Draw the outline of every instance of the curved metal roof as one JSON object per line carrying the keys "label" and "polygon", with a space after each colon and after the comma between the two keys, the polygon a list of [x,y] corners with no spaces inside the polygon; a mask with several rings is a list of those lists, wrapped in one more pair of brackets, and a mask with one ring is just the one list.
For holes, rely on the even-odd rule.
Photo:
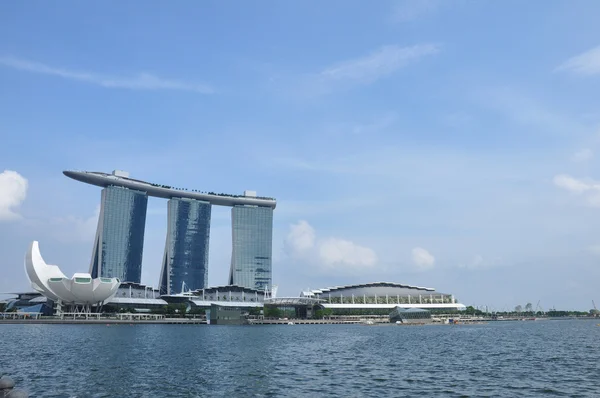
{"label": "curved metal roof", "polygon": [[273,210],[276,206],[276,200],[271,198],[218,194],[184,190],[134,179],[101,172],[75,171],[63,171],[64,175],[73,179],[86,183],[103,187],[112,186],[118,186],[146,192],[150,196],[169,199],[174,198],[186,198],[209,202],[215,205],[227,206],[244,205],[249,205],[273,208]]}
{"label": "curved metal roof", "polygon": [[372,287],[394,287],[419,290],[430,292],[434,292],[436,290],[433,288],[429,288],[396,283],[390,282],[371,282],[373,283],[357,284],[331,287],[327,288],[311,290],[312,293],[317,294],[322,294],[328,292],[332,292],[347,289],[365,288]]}
{"label": "curved metal roof", "polygon": [[321,304],[324,308],[339,309],[393,309],[397,307],[409,308],[432,309],[447,309],[452,308],[461,310],[466,308],[464,304],[458,303],[446,303],[424,304],[400,304],[402,305],[394,304],[352,304],[346,303],[342,304],[326,303]]}

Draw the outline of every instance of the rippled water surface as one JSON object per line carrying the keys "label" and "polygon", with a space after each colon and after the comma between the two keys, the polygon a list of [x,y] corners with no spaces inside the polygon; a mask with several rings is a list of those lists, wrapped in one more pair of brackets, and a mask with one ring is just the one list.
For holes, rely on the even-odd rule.
{"label": "rippled water surface", "polygon": [[400,327],[396,326],[324,325],[240,326],[136,325],[132,326],[68,325],[0,325],[0,372],[11,376],[34,397],[205,397],[287,396],[294,397],[332,396],[350,397],[386,396],[600,396],[600,330],[595,321],[537,321],[533,322],[499,322],[480,325]]}

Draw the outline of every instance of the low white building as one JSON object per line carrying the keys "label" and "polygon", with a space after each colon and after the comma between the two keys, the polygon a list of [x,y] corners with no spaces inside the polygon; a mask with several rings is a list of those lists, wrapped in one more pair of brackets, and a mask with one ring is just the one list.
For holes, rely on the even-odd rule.
{"label": "low white building", "polygon": [[301,297],[307,297],[321,299],[320,305],[325,308],[350,310],[355,309],[393,309],[397,307],[406,308],[439,309],[452,309],[461,310],[465,308],[452,294],[438,292],[433,288],[388,282],[376,282],[370,283],[331,287],[306,291],[301,293]]}

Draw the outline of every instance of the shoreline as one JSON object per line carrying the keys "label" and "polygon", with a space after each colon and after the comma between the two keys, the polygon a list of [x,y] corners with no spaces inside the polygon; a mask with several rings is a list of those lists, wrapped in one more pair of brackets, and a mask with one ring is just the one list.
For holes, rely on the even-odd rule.
{"label": "shoreline", "polygon": [[43,324],[70,325],[74,324],[83,325],[104,325],[108,326],[112,325],[143,324],[167,324],[190,325],[198,325],[207,324],[206,320],[198,319],[182,319],[172,318],[174,319],[151,320],[101,319],[8,319],[0,320],[0,325],[5,324]]}
{"label": "shoreline", "polygon": [[[107,326],[116,325],[134,325],[138,324],[155,325],[163,325],[167,324],[176,325],[209,325],[205,319],[186,319],[172,318],[152,320],[108,319],[0,319],[0,325],[30,324],[35,325],[45,324],[56,325],[103,325]],[[321,319],[299,319],[279,320],[275,319],[263,320],[253,320],[243,325],[253,326],[262,325],[307,325],[329,325],[336,324],[374,326],[383,325],[406,326],[414,326],[410,324],[397,324],[384,321],[377,321],[372,324],[365,324],[363,320]],[[499,322],[521,322],[526,321],[530,322],[541,321],[557,321],[578,320],[583,321],[596,320],[600,322],[600,318],[590,317],[573,318],[569,317],[555,317],[553,318],[540,318],[536,320],[514,319],[494,319],[460,320],[458,324],[449,324],[438,322],[429,323],[417,326],[438,325],[463,326],[466,325],[478,325]]]}

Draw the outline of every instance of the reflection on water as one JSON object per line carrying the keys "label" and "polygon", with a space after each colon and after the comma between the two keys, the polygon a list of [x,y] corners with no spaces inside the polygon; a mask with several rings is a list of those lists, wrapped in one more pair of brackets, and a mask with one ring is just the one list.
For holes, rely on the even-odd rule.
{"label": "reflection on water", "polygon": [[288,396],[292,397],[333,396],[355,397],[370,396],[544,396],[598,396],[600,329],[593,321],[493,322],[485,325],[435,326],[414,327],[343,325],[247,326],[127,325],[116,326],[76,325],[1,325],[0,373],[11,375],[20,387],[39,397],[117,397]]}

